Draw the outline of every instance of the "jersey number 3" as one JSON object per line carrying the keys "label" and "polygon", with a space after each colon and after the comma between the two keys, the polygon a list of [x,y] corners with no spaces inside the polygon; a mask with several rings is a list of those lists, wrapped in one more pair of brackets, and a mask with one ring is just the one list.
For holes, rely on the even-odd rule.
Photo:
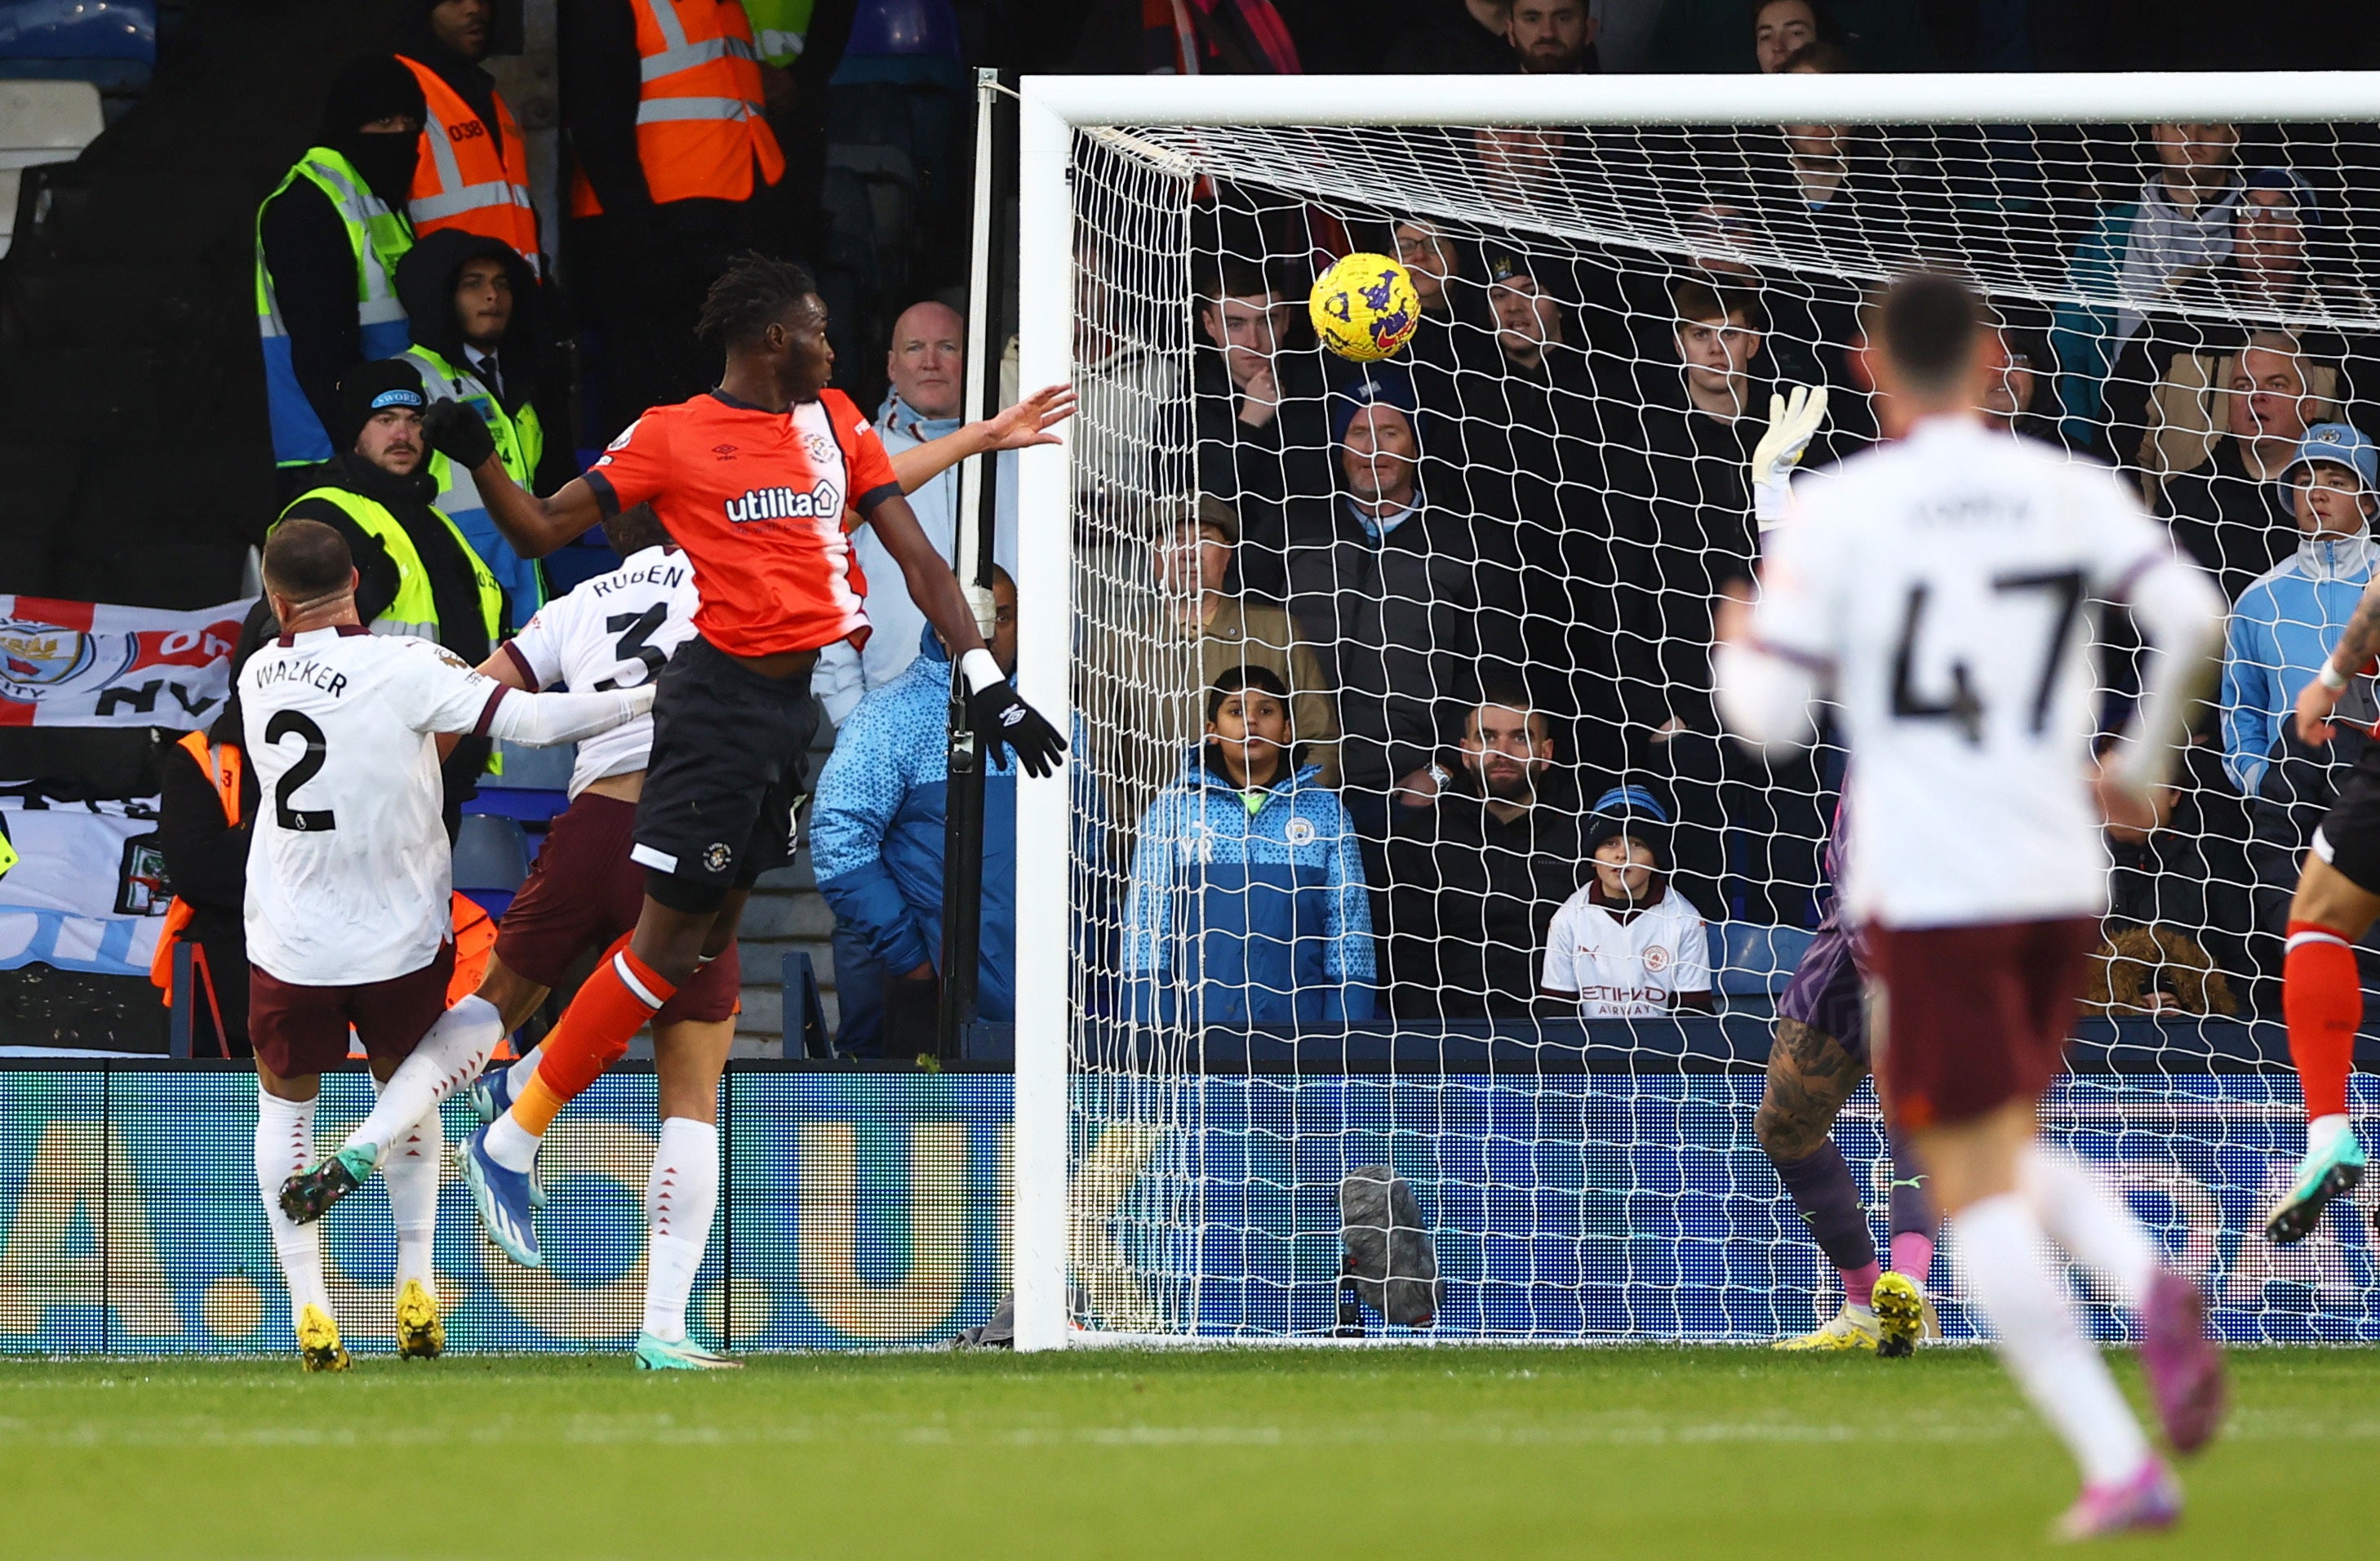
{"label": "jersey number 3", "polygon": [[327,740],[320,726],[299,711],[283,710],[270,719],[264,732],[268,743],[277,748],[285,738],[296,735],[304,740],[305,750],[273,787],[276,821],[280,828],[293,832],[330,832],[337,827],[334,810],[302,810],[293,807],[294,793],[321,772],[327,760]]}
{"label": "jersey number 3", "polygon": [[[650,681],[669,659],[662,651],[650,643],[650,635],[667,620],[668,603],[655,602],[640,615],[620,614],[606,617],[605,629],[620,636],[615,645],[616,659],[621,662],[638,661],[647,668],[644,681]],[[593,685],[597,691],[612,690],[622,687],[617,678],[607,677]]]}
{"label": "jersey number 3", "polygon": [[[1919,692],[1912,676],[1929,598],[1929,584],[1920,580],[1909,589],[1901,632],[1892,660],[1891,713],[1901,720],[1939,720],[1952,723],[1969,744],[1981,745],[1985,703],[1973,687],[1969,664],[1963,656],[1952,658],[1949,667],[1950,688],[1946,698]],[[2030,592],[2041,595],[2050,606],[2048,632],[2031,703],[2029,729],[2035,737],[2045,732],[2055,692],[2058,662],[2082,601],[2084,579],[2080,570],[2002,575],[1991,581],[1996,596]]]}

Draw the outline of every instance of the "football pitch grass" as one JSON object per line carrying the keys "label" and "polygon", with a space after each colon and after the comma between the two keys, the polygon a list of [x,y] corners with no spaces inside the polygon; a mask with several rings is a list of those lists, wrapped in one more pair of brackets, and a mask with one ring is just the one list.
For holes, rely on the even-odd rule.
{"label": "football pitch grass", "polygon": [[[303,1376],[291,1360],[0,1360],[0,1555],[53,1557],[1420,1557],[1964,1555],[2033,1553],[2074,1485],[2069,1463],[1983,1349],[1936,1349],[1904,1363],[1731,1348],[1463,1348],[760,1357],[741,1373],[634,1373],[625,1358],[455,1358],[421,1365],[363,1358],[347,1375]],[[2380,1513],[2380,1350],[2235,1351],[2233,1416],[2224,1440],[2184,1470],[2191,1509],[2177,1534],[2122,1545],[2126,1553],[2228,1557],[2342,1554],[2365,1543]],[[2128,1355],[2118,1368],[2136,1405],[2142,1384]]]}

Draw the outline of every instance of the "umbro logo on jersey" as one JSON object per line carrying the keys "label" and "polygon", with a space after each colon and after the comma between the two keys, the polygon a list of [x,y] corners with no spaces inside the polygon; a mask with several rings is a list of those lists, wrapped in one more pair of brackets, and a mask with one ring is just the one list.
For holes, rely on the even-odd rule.
{"label": "umbro logo on jersey", "polygon": [[811,491],[798,492],[786,486],[749,490],[739,498],[726,501],[724,507],[728,520],[740,524],[781,518],[807,518],[840,513],[841,495],[833,485],[821,480]]}
{"label": "umbro logo on jersey", "polygon": [[732,459],[738,453],[738,447],[732,444],[722,444],[712,446],[711,453],[721,460]]}

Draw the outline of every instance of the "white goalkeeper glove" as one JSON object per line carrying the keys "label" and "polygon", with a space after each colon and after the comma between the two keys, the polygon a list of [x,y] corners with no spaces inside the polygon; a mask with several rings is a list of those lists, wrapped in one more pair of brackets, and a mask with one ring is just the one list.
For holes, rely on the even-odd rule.
{"label": "white goalkeeper glove", "polygon": [[1779,523],[1785,517],[1791,475],[1827,418],[1828,390],[1821,386],[1792,386],[1789,395],[1771,395],[1768,427],[1755,446],[1751,464],[1751,479],[1755,518],[1763,530]]}

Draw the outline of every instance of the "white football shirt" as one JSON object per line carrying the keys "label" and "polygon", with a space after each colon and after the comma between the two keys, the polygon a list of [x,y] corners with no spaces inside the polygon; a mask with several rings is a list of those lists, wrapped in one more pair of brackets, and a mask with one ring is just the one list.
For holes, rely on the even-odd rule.
{"label": "white football shirt", "polygon": [[[655,677],[675,649],[695,634],[694,615],[699,604],[691,562],[682,551],[657,545],[634,554],[615,571],[586,580],[565,595],[546,604],[504,648],[533,689],[563,684],[579,692],[638,687]],[[644,715],[579,743],[567,793],[574,799],[590,783],[608,776],[642,771],[648,764],[652,735],[651,717]]]}
{"label": "white football shirt", "polygon": [[429,965],[450,933],[451,856],[442,819],[443,796],[434,733],[483,733],[506,689],[430,640],[374,635],[350,625],[282,637],[256,652],[239,677],[246,750],[261,791],[249,861],[244,916],[249,960],[284,982],[318,987],[363,984],[405,975]]}
{"label": "white football shirt", "polygon": [[1790,515],[1774,534],[1750,628],[1755,648],[1804,666],[1828,685],[1852,756],[1846,793],[1852,826],[1844,900],[1853,917],[1892,927],[1981,924],[2099,914],[2105,909],[2107,857],[2087,776],[2095,728],[2089,603],[2120,600],[2142,573],[2173,560],[2172,544],[2112,470],[2033,443],[1995,435],[1967,418],[1924,421],[1902,441],[1866,451],[1796,487]]}
{"label": "white football shirt", "polygon": [[1709,992],[1712,982],[1706,922],[1684,896],[1670,890],[1654,906],[1623,920],[1590,898],[1593,884],[1580,888],[1558,909],[1550,924],[1541,984],[1550,994],[1577,996],[1582,1018],[1657,1017],[1671,1013],[1678,994]]}

